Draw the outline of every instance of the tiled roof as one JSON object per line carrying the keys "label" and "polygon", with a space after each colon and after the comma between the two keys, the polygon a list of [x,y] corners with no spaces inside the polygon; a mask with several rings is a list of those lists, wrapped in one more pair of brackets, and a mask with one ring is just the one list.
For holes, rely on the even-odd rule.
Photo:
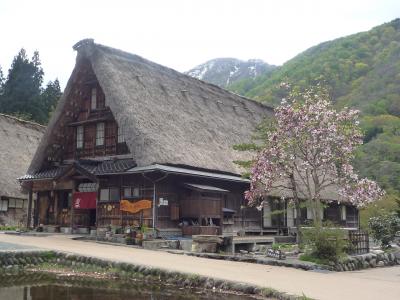
{"label": "tiled roof", "polygon": [[60,175],[65,171],[66,167],[66,166],[62,167],[55,167],[41,171],[37,172],[33,174],[27,174],[19,178],[18,179],[22,181],[36,180],[47,179],[51,179],[55,178]]}
{"label": "tiled roof", "polygon": [[[78,166],[84,169],[90,173],[96,176],[125,172],[127,170],[132,168],[137,164],[131,159],[115,159],[113,160],[100,161],[90,160],[82,160],[74,162],[74,165]],[[59,167],[55,167],[37,172],[33,174],[28,174],[18,179],[24,181],[46,179],[52,179],[56,178],[64,173],[68,169],[73,165],[64,165]]]}

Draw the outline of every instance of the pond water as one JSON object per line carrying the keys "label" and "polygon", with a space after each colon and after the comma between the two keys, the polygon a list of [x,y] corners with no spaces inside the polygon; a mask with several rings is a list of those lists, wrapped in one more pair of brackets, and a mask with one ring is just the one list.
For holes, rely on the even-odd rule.
{"label": "pond water", "polygon": [[152,285],[136,282],[130,282],[119,280],[102,280],[78,277],[68,277],[42,273],[27,273],[29,274],[0,276],[0,300],[107,300],[126,300],[130,299],[141,300],[149,299],[154,300],[164,300],[180,299],[203,300],[208,299],[217,300],[225,300],[254,299],[249,297],[208,292],[191,289],[181,289],[163,285]]}

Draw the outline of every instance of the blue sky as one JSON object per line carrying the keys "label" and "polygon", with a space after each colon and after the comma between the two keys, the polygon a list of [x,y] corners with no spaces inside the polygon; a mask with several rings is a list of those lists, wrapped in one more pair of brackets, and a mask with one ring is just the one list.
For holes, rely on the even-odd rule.
{"label": "blue sky", "polygon": [[400,17],[400,1],[390,0],[319,0],[198,0],[115,0],[111,1],[71,0],[67,1],[53,0],[0,0],[1,39],[0,52],[0,64],[5,74],[8,69],[14,56],[22,46],[31,54],[35,50],[39,50],[47,81],[58,77],[64,87],[74,65],[75,55],[71,45],[84,38],[93,37],[96,42],[131,52],[180,71],[184,71],[208,60],[218,57],[235,57],[241,59],[259,58],[271,64],[281,64],[297,54],[318,43],[359,32],[368,30],[373,27]]}

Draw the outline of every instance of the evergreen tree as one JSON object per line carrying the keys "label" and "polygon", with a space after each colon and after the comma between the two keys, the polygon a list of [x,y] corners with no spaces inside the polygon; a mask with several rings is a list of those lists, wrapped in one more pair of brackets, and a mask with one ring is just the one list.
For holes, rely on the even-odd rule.
{"label": "evergreen tree", "polygon": [[42,102],[47,114],[48,119],[47,117],[46,123],[48,121],[57,104],[58,101],[62,94],[60,87],[60,85],[58,79],[53,80],[55,81],[49,81],[46,87],[42,93],[41,98]]}
{"label": "evergreen tree", "polygon": [[4,79],[4,78],[1,66],[0,67],[0,104],[1,102],[1,98],[3,93]]}
{"label": "evergreen tree", "polygon": [[13,114],[22,115],[40,123],[46,123],[48,116],[41,99],[43,77],[44,73],[40,62],[39,53],[36,51],[30,61],[25,50],[22,48],[14,58],[3,86],[3,93],[0,99],[0,111],[9,114]]}

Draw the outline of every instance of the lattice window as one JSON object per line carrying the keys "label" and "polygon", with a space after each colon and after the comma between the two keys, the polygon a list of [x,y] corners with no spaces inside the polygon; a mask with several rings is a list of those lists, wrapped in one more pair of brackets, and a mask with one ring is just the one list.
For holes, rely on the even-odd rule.
{"label": "lattice window", "polygon": [[118,129],[118,143],[124,143],[126,141],[125,138],[125,127],[123,126],[119,126]]}
{"label": "lattice window", "polygon": [[96,124],[96,146],[103,146],[104,144],[104,139],[105,127],[103,122]]}
{"label": "lattice window", "polygon": [[91,110],[96,110],[97,108],[97,90],[95,87],[91,89]]}
{"label": "lattice window", "polygon": [[0,200],[0,211],[7,211],[8,209],[8,200]]}
{"label": "lattice window", "polygon": [[83,148],[84,136],[84,130],[83,126],[78,126],[76,129],[76,147],[77,149],[81,149]]}
{"label": "lattice window", "polygon": [[100,200],[101,202],[116,201],[120,201],[120,192],[119,188],[108,188],[106,189],[101,189],[100,192]]}

